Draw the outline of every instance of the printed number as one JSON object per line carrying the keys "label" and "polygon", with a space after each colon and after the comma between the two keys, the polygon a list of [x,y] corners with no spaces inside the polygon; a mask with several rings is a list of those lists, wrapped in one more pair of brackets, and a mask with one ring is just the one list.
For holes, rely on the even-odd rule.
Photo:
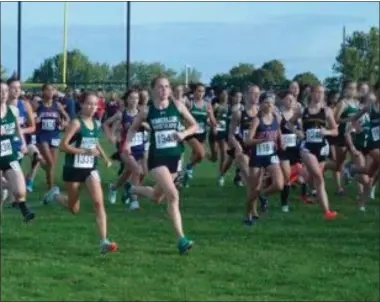
{"label": "printed number", "polygon": [[174,137],[175,130],[169,130],[167,131],[159,131],[155,133],[156,148],[159,149],[163,149],[176,147],[177,146],[177,142]]}
{"label": "printed number", "polygon": [[285,147],[295,147],[297,142],[297,139],[295,134],[284,134],[283,137],[283,139]]}
{"label": "printed number", "polygon": [[322,156],[328,156],[330,151],[329,144],[327,144],[321,149],[320,154]]}
{"label": "printed number", "polygon": [[312,143],[319,143],[323,142],[323,138],[322,133],[320,129],[308,129],[306,132],[306,141]]}
{"label": "printed number", "polygon": [[90,155],[78,154],[76,156],[75,154],[74,167],[77,168],[85,168],[90,169],[88,168],[93,168],[94,164],[94,156]]}
{"label": "printed number", "polygon": [[371,129],[373,141],[375,141],[375,142],[380,140],[380,126],[376,126],[378,127],[375,127]]}
{"label": "printed number", "polygon": [[144,141],[144,136],[143,132],[137,132],[133,138],[131,143],[131,147],[135,147],[138,146],[143,145]]}
{"label": "printed number", "polygon": [[263,142],[265,143],[258,144],[256,147],[256,155],[259,156],[265,156],[270,155],[274,153],[274,143],[272,142]]}
{"label": "printed number", "polygon": [[60,139],[52,139],[51,142],[51,146],[54,147],[58,147],[60,143]]}
{"label": "printed number", "polygon": [[56,120],[54,119],[44,119],[40,122],[42,122],[42,130],[52,131],[55,130],[56,126]]}
{"label": "printed number", "polygon": [[0,152],[0,157],[4,157],[7,156],[12,155],[13,150],[12,147],[11,141],[12,140],[9,139],[1,141],[0,146],[1,147]]}

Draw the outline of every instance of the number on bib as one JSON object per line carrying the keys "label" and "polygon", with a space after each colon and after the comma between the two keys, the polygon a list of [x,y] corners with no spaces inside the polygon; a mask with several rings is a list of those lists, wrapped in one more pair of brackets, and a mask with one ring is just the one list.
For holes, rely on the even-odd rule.
{"label": "number on bib", "polygon": [[80,154],[76,154],[74,160],[74,168],[90,169],[94,167],[94,165],[95,157],[91,155]]}
{"label": "number on bib", "polygon": [[285,147],[295,147],[297,142],[297,139],[295,134],[285,134],[281,137],[283,137],[283,139]]}
{"label": "number on bib", "polygon": [[133,138],[131,143],[131,147],[135,147],[138,146],[143,145],[144,141],[144,136],[143,132],[137,132]]}
{"label": "number on bib", "polygon": [[56,120],[54,119],[43,119],[42,122],[42,130],[51,131],[55,130],[56,128]]}
{"label": "number on bib", "polygon": [[60,139],[52,139],[50,144],[51,144],[52,147],[58,147],[60,143]]}
{"label": "number on bib", "polygon": [[256,148],[256,155],[259,156],[265,156],[272,155],[274,152],[274,143],[270,141],[269,142],[265,142],[257,145]]}
{"label": "number on bib", "polygon": [[12,147],[11,141],[12,140],[9,139],[1,141],[0,146],[1,147],[0,152],[0,157],[4,157],[7,156],[12,155],[13,150]]}
{"label": "number on bib", "polygon": [[321,129],[308,129],[306,132],[306,141],[312,143],[319,143],[323,142],[323,138],[322,134]]}
{"label": "number on bib", "polygon": [[378,127],[375,127],[371,129],[373,141],[375,141],[375,142],[380,140],[380,126],[376,126]]}
{"label": "number on bib", "polygon": [[156,149],[160,149],[173,148],[177,146],[177,142],[174,137],[175,130],[167,130],[165,131],[157,131],[155,134]]}
{"label": "number on bib", "polygon": [[326,144],[320,151],[320,155],[323,156],[328,156],[330,151],[329,144]]}

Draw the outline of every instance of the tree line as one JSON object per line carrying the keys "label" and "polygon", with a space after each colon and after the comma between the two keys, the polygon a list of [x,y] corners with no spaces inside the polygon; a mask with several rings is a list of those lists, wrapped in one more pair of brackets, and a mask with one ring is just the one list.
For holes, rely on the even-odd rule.
{"label": "tree line", "polygon": [[[291,81],[298,81],[301,86],[322,83],[330,90],[339,90],[343,81],[348,80],[365,81],[373,85],[379,78],[379,43],[379,28],[372,27],[368,32],[358,31],[353,32],[340,47],[332,67],[333,76],[321,80],[311,71],[302,72],[291,79],[286,78],[286,68],[280,60],[274,59],[266,62],[258,68],[247,62],[243,62],[231,68],[228,72],[214,75],[209,83],[216,91],[223,88],[232,89],[243,89],[250,83],[254,83],[265,89],[279,89],[287,87]],[[109,90],[126,89],[126,61],[113,66],[105,63],[93,62],[77,48],[67,53],[67,81],[70,86],[77,87],[102,86]],[[185,69],[177,71],[167,67],[159,62],[146,63],[142,62],[130,62],[130,84],[145,87],[149,87],[151,81],[154,76],[161,74],[168,76],[174,85],[185,82],[186,73]],[[61,53],[44,60],[27,81],[31,83],[42,83],[47,82],[62,83],[62,71],[63,54]],[[188,82],[198,82],[201,78],[201,72],[192,67],[188,72]],[[2,78],[6,72],[0,65]]]}

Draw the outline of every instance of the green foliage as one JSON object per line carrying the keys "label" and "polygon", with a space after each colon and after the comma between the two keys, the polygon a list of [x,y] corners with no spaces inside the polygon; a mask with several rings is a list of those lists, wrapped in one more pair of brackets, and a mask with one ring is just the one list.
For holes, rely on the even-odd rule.
{"label": "green foliage", "polygon": [[7,78],[6,77],[7,75],[6,70],[1,64],[0,66],[0,75],[1,79]]}
{"label": "green foliage", "polygon": [[321,83],[318,78],[317,76],[310,72],[303,72],[305,73],[298,74],[294,77],[292,81],[297,81],[301,87],[307,85],[313,86]]}

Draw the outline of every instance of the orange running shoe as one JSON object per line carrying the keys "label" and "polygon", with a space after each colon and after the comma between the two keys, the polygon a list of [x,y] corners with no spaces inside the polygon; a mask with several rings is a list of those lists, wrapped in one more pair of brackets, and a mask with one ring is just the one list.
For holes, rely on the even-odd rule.
{"label": "orange running shoe", "polygon": [[101,244],[101,253],[104,254],[110,252],[116,252],[118,250],[118,246],[115,242],[111,242],[107,240],[107,241]]}
{"label": "orange running shoe", "polygon": [[329,210],[325,212],[324,215],[325,219],[330,220],[334,220],[337,216],[338,213],[335,211],[334,211]]}

